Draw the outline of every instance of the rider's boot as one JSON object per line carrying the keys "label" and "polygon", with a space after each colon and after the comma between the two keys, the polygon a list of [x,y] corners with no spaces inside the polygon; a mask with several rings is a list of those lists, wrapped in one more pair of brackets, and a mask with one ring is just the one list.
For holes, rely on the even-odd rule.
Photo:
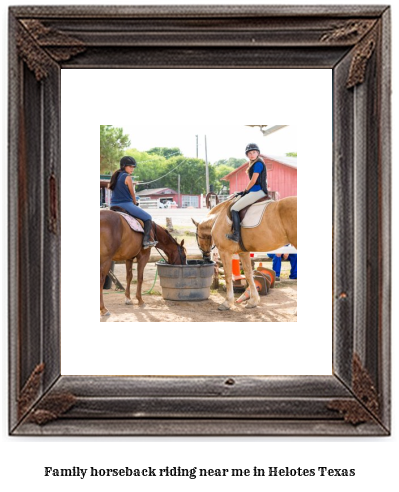
{"label": "rider's boot", "polygon": [[142,248],[147,249],[157,244],[157,241],[151,241],[150,234],[152,227],[152,222],[151,220],[148,220],[144,221],[144,232]]}
{"label": "rider's boot", "polygon": [[231,234],[225,234],[228,239],[238,243],[240,241],[241,229],[241,224],[240,219],[239,212],[233,210],[231,213],[232,217],[233,227],[233,233]]}

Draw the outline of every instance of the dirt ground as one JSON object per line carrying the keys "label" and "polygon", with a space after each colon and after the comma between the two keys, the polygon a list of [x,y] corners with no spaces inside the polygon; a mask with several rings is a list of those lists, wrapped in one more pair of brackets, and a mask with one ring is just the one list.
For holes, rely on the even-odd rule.
{"label": "dirt ground", "polygon": [[[136,288],[135,279],[135,264],[133,282],[131,288],[133,305],[124,305],[124,292],[115,290],[115,286],[110,290],[104,290],[104,303],[112,315],[100,318],[100,322],[222,322],[297,322],[297,281],[288,279],[290,265],[287,261],[282,263],[281,282],[276,283],[276,287],[270,290],[268,296],[261,296],[261,302],[259,306],[253,309],[246,309],[244,304],[236,305],[229,311],[219,311],[218,307],[224,300],[224,292],[212,291],[208,300],[195,302],[187,301],[171,301],[163,299],[158,276],[154,284],[156,269],[155,263],[146,265],[143,288],[143,292],[152,291],[143,296],[145,304],[140,307],[135,297]],[[125,265],[115,265],[114,271],[121,283],[125,286]],[[236,293],[234,297],[239,298],[240,293]]]}

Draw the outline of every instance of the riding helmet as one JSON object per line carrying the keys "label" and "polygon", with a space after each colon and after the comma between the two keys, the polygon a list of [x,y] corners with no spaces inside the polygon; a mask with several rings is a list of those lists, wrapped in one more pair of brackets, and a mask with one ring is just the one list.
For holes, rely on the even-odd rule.
{"label": "riding helmet", "polygon": [[259,152],[260,154],[260,150],[257,144],[253,143],[249,143],[246,148],[245,153],[247,155],[249,151],[255,150]]}
{"label": "riding helmet", "polygon": [[129,156],[124,156],[120,161],[120,167],[121,169],[126,167],[127,166],[131,166],[136,167],[137,165],[136,161],[133,157]]}

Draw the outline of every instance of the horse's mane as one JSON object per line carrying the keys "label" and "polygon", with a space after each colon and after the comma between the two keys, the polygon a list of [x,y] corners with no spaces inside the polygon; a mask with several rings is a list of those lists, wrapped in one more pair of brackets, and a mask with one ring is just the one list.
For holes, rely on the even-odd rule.
{"label": "horse's mane", "polygon": [[200,224],[204,235],[208,235],[211,236],[211,230],[213,226],[215,221],[220,213],[226,210],[231,206],[232,202],[235,197],[233,195],[232,197],[223,202],[218,204],[209,211],[207,215]]}
{"label": "horse's mane", "polygon": [[234,196],[232,196],[232,197],[218,204],[209,211],[208,216],[215,215],[216,215],[226,208],[231,205],[231,203],[234,198]]}
{"label": "horse's mane", "polygon": [[157,227],[162,229],[167,235],[167,236],[173,240],[173,242],[179,246],[180,246],[178,242],[170,233],[167,229],[162,226],[161,226],[154,221],[153,221],[155,228],[155,234],[156,232]]}

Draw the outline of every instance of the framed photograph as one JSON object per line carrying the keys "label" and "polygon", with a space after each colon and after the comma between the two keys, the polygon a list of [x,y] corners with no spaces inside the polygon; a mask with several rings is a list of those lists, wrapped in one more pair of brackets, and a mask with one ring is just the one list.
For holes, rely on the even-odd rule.
{"label": "framed photograph", "polygon": [[[388,436],[391,428],[390,389],[391,228],[390,13],[389,6],[117,6],[9,7],[9,164],[9,308],[9,431],[10,435],[71,436],[161,435]],[[190,70],[286,70],[328,70],[332,77],[332,161],[328,172],[332,178],[332,206],[318,199],[313,207],[326,209],[325,222],[332,225],[332,249],[324,244],[325,269],[330,269],[329,258],[332,251],[332,308],[320,322],[332,335],[331,373],[322,375],[278,375],[269,370],[230,372],[223,349],[218,354],[221,369],[210,374],[205,366],[197,375],[185,371],[175,374],[144,370],[129,374],[111,376],[106,374],[66,375],[61,370],[61,313],[70,307],[61,288],[61,234],[65,234],[61,219],[61,170],[76,172],[72,160],[64,161],[61,119],[61,71],[110,70],[123,74],[125,70],[171,71]],[[88,361],[96,348],[95,339],[85,350]],[[157,359],[170,357],[166,348],[157,352]],[[319,351],[317,341],[306,341],[310,350]],[[262,368],[262,350],[255,357]],[[78,261],[71,266],[79,277]],[[86,323],[75,322],[84,333]],[[77,354],[79,346],[79,337],[75,337]],[[299,358],[307,353],[299,349]]]}

